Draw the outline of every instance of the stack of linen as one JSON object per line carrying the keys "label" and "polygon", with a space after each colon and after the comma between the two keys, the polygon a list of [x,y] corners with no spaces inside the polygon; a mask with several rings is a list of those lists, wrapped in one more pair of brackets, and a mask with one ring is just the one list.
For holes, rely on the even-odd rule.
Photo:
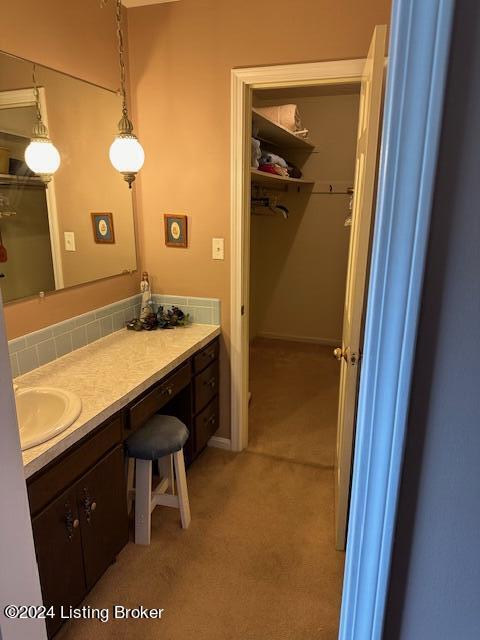
{"label": "stack of linen", "polygon": [[303,127],[297,104],[287,104],[285,105],[278,105],[263,107],[256,107],[256,110],[264,115],[265,117],[288,130],[294,134],[305,139],[308,137],[308,129]]}

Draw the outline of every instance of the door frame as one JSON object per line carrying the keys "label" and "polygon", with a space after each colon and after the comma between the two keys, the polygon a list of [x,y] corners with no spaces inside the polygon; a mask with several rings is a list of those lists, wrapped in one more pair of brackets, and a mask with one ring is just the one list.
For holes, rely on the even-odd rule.
{"label": "door frame", "polygon": [[[382,636],[394,535],[419,314],[444,99],[454,5],[450,0],[433,0],[423,3],[413,0],[394,0],[390,33],[389,62],[380,154],[380,165],[367,303],[363,360],[359,394],[348,535],[339,632],[339,640],[379,640]],[[242,385],[242,332],[241,311],[243,290],[242,269],[245,224],[242,218],[250,188],[245,184],[246,162],[246,142],[250,142],[251,124],[246,116],[256,69],[232,70],[231,175],[231,223],[232,245],[231,281],[232,449],[241,450],[243,446],[241,423],[246,419],[240,396]],[[270,68],[281,73],[286,67]]]}
{"label": "door frame", "polygon": [[[56,291],[64,288],[63,268],[57,208],[55,192],[55,177],[53,176],[45,191],[49,225],[50,239],[55,286]],[[33,88],[0,91],[0,109],[16,108],[20,107],[35,106],[36,102],[35,92]],[[48,130],[48,117],[46,103],[45,87],[38,87],[40,107],[43,121]]]}
{"label": "door frame", "polygon": [[250,150],[252,93],[254,89],[268,88],[272,89],[305,86],[332,85],[360,83],[365,59],[346,60],[233,69],[231,75],[231,261],[230,277],[231,305],[231,448],[235,451],[242,451],[248,443],[248,332],[245,328],[249,315],[250,221],[249,207],[250,197]]}
{"label": "door frame", "polygon": [[0,290],[0,421],[2,432],[2,445],[0,449],[0,510],[9,517],[3,517],[0,548],[0,561],[2,568],[0,575],[0,635],[3,640],[47,640],[45,621],[39,618],[27,620],[9,619],[5,614],[5,606],[15,604],[24,604],[40,606],[43,602],[34,545],[32,528],[16,412],[3,309],[3,302]]}
{"label": "door frame", "polygon": [[339,636],[340,640],[379,640],[382,635],[393,544],[418,323],[422,294],[423,281],[448,64],[454,3],[449,0],[393,0],[387,84],[386,88],[377,200],[367,304],[362,372],[360,383],[349,523]]}

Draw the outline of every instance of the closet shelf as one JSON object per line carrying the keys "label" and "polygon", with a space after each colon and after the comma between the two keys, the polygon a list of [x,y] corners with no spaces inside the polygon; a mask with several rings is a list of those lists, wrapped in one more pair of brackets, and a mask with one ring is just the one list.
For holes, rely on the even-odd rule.
{"label": "closet shelf", "polygon": [[252,182],[256,184],[267,185],[274,185],[282,184],[287,185],[291,184],[304,185],[313,185],[315,181],[311,180],[290,178],[261,171],[255,168],[251,168],[251,176]]}
{"label": "closet shelf", "polygon": [[253,107],[252,109],[252,117],[253,127],[258,129],[258,138],[264,141],[286,149],[301,149],[310,152],[314,150],[315,146],[306,140],[297,136],[287,129],[267,118]]}
{"label": "closet shelf", "polygon": [[23,176],[11,174],[0,174],[0,184],[4,186],[10,185],[13,186],[45,186],[45,184],[40,177],[36,176]]}

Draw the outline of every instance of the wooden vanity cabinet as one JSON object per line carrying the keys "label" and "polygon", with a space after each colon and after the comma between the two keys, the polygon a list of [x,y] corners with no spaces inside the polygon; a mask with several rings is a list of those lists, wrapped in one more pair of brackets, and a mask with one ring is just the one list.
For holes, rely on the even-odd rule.
{"label": "wooden vanity cabinet", "polygon": [[62,624],[59,614],[61,604],[65,607],[74,606],[81,602],[86,593],[86,587],[83,566],[83,554],[76,494],[75,488],[71,488],[62,494],[38,515],[32,519],[32,524],[36,555],[44,604],[49,607],[53,605],[55,609],[55,618],[46,618],[47,631],[50,638]]}
{"label": "wooden vanity cabinet", "polygon": [[128,541],[128,521],[125,504],[126,495],[125,472],[123,446],[119,446],[104,458],[77,483],[77,502],[79,509],[80,527],[82,542],[86,589],[90,590],[105,571]]}
{"label": "wooden vanity cabinet", "polygon": [[217,338],[147,390],[123,409],[27,480],[27,484],[36,554],[44,604],[56,607],[57,617],[46,619],[49,638],[58,631],[63,621],[58,615],[60,607],[77,606],[110,565],[128,540],[128,522],[123,439],[141,427],[155,413],[173,414],[185,423],[191,434],[183,450],[187,465],[192,463],[218,428],[218,401],[219,379],[218,359],[219,346]]}
{"label": "wooden vanity cabinet", "polygon": [[[92,457],[86,457],[87,453],[92,453],[92,441],[97,445],[104,442],[105,434],[112,436],[116,418],[101,429],[101,434],[96,433],[48,467],[42,475],[33,479],[28,485],[32,515],[32,526],[44,605],[55,607],[56,617],[47,619],[47,630],[50,638],[63,623],[59,615],[60,607],[77,606],[116,557],[128,540],[128,520],[126,506],[126,495],[122,438],[109,442],[114,448],[106,453],[97,449],[97,460],[91,468]],[[72,476],[72,462],[82,458],[83,453],[84,473],[57,497],[52,498],[59,491],[50,484],[52,479]],[[45,490],[46,485],[51,486],[52,500],[48,501]],[[43,503],[42,498],[48,502],[37,514],[33,509]],[[73,473],[78,473],[79,467]]]}

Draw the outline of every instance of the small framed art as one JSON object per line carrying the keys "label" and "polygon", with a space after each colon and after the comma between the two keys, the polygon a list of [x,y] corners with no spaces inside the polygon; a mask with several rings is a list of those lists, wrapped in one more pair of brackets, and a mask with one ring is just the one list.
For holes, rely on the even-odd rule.
{"label": "small framed art", "polygon": [[181,247],[186,248],[188,243],[187,228],[187,216],[180,214],[164,214],[165,242],[166,246],[171,247]]}
{"label": "small framed art", "polygon": [[93,228],[94,240],[96,243],[105,244],[115,244],[115,238],[113,221],[113,217],[112,213],[98,213],[96,212],[91,214]]}

